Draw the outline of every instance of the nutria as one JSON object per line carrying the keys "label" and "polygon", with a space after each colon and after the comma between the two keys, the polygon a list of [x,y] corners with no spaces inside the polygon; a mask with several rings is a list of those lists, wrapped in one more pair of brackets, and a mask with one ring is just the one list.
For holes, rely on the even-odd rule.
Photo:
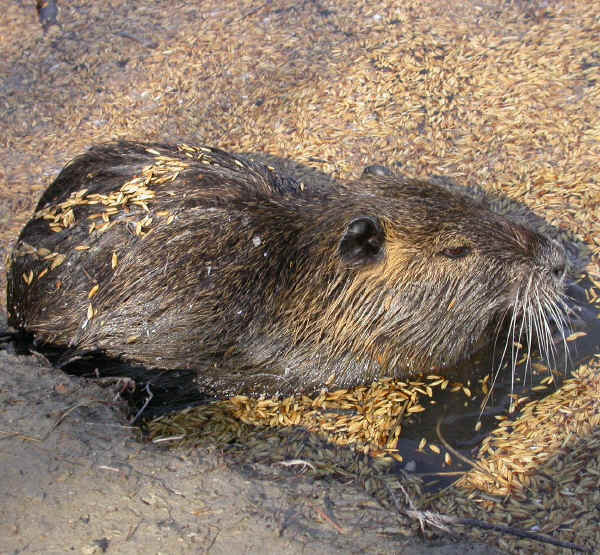
{"label": "nutria", "polygon": [[94,147],[67,165],[43,195],[32,218],[22,232],[9,262],[8,308],[10,324],[34,334],[38,342],[62,347],[75,354],[96,352],[151,368],[197,370],[199,387],[220,394],[280,394],[365,383],[382,376],[399,376],[435,368],[439,373],[473,354],[483,343],[493,340],[504,322],[511,326],[510,342],[537,331],[541,346],[550,349],[549,321],[564,323],[565,252],[556,242],[502,216],[470,198],[427,181],[395,176],[378,166],[367,169],[357,183],[323,188],[301,183],[251,159],[212,148],[119,142]]}

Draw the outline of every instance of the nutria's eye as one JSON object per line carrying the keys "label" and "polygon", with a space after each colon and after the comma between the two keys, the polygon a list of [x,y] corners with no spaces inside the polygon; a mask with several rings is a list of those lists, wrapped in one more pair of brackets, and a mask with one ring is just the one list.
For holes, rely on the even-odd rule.
{"label": "nutria's eye", "polygon": [[347,264],[353,266],[359,266],[376,262],[381,259],[383,252],[383,247],[385,239],[383,231],[378,221],[370,217],[362,217],[354,220],[349,224],[340,243],[339,250],[342,260]]}
{"label": "nutria's eye", "polygon": [[448,258],[455,259],[462,258],[466,256],[471,253],[471,248],[465,245],[462,246],[450,247],[442,250],[438,253]]}

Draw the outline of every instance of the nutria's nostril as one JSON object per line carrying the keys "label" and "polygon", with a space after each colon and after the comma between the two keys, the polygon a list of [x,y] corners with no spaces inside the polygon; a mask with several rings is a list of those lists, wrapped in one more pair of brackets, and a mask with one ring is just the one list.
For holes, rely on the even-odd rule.
{"label": "nutria's nostril", "polygon": [[566,271],[566,265],[563,263],[554,266],[551,271],[552,275],[552,276],[556,282],[558,282],[562,281],[565,275]]}
{"label": "nutria's nostril", "polygon": [[561,243],[552,239],[550,241],[550,247],[546,252],[545,258],[546,262],[550,268],[551,275],[556,284],[562,284],[566,275],[568,267],[566,251]]}

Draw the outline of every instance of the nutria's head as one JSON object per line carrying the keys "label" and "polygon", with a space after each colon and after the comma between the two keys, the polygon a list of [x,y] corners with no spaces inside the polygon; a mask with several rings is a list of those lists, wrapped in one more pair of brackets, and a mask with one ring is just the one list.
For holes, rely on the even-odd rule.
{"label": "nutria's head", "polygon": [[510,328],[510,344],[525,335],[529,346],[536,335],[540,346],[551,354],[550,320],[564,326],[565,305],[563,299],[566,265],[565,250],[557,243],[492,211],[474,200],[431,183],[388,176],[369,175],[352,189],[365,191],[361,205],[343,208],[344,220],[337,245],[336,277],[328,277],[326,307],[320,318],[319,335],[338,354],[350,347],[358,358],[374,363],[377,368],[371,371],[387,375],[400,374],[403,370],[426,371],[433,367],[452,366],[471,355],[488,341],[493,341],[506,323]]}

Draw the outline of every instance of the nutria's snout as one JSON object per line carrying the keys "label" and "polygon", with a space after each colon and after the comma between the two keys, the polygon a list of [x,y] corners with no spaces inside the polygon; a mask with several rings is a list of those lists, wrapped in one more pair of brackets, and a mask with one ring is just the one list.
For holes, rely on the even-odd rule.
{"label": "nutria's snout", "polygon": [[526,344],[529,351],[535,346],[550,366],[555,365],[559,358],[557,345],[562,344],[561,351],[564,351],[564,360],[568,358],[568,346],[566,340],[570,327],[570,311],[567,303],[566,286],[569,267],[566,249],[557,241],[518,225],[513,228],[514,235],[519,241],[525,264],[518,273],[519,277],[512,284],[509,302],[512,314],[508,320],[507,341],[505,351],[514,351],[514,347],[508,348],[511,341]]}
{"label": "nutria's snout", "polygon": [[537,282],[541,284],[544,280],[548,280],[548,285],[551,289],[555,287],[561,292],[564,288],[568,271],[568,260],[566,250],[562,244],[556,240],[532,230],[520,224],[513,223],[504,218],[500,223],[500,227],[509,239],[513,249],[515,261],[524,263],[524,278],[535,277]]}

